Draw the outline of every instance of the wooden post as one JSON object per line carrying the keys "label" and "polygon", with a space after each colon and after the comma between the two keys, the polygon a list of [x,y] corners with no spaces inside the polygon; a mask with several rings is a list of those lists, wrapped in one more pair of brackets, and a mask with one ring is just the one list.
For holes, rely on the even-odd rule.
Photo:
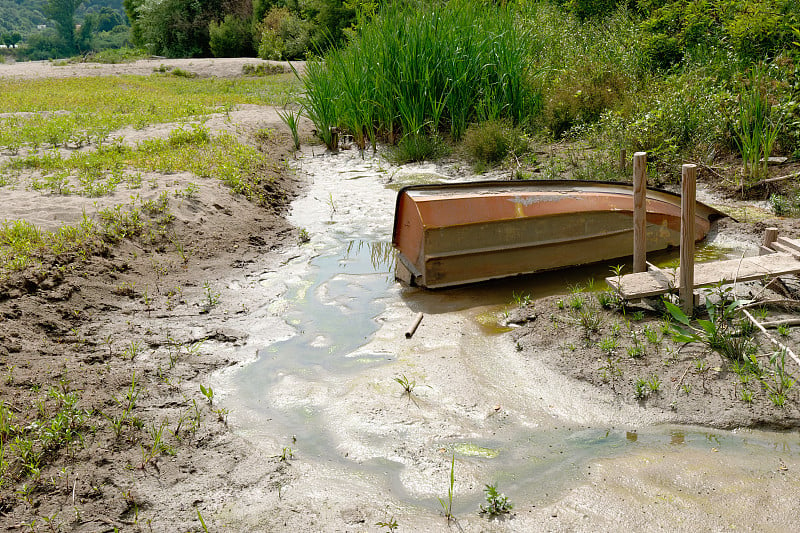
{"label": "wooden post", "polygon": [[763,239],[762,246],[766,247],[770,247],[777,239],[779,230],[775,227],[769,227],[765,229],[764,239]]}
{"label": "wooden post", "polygon": [[683,164],[682,169],[681,214],[680,249],[680,267],[679,294],[682,305],[682,309],[687,316],[693,315],[694,299],[693,289],[694,281],[695,222],[696,192],[696,178],[697,170],[695,164]]}
{"label": "wooden post", "polygon": [[633,220],[634,227],[633,260],[633,273],[647,272],[646,256],[646,161],[647,157],[646,152],[636,152],[633,157],[633,191],[634,195]]}

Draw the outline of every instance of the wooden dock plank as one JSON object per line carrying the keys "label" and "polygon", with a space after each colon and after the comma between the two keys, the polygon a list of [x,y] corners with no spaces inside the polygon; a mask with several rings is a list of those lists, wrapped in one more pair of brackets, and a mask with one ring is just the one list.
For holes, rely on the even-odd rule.
{"label": "wooden dock plank", "polygon": [[[800,261],[791,255],[783,253],[776,253],[767,255],[695,264],[693,288],[706,286],[721,282],[748,281],[784,275],[800,273]],[[607,283],[625,299],[637,299],[664,294],[679,287],[680,269],[663,269],[657,272],[645,272],[625,275],[620,278],[614,277],[606,278]]]}

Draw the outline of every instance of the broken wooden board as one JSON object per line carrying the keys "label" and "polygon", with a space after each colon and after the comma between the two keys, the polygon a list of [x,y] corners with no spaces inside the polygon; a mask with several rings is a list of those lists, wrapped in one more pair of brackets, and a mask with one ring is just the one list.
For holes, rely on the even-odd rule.
{"label": "broken wooden board", "polygon": [[[718,283],[732,283],[736,281],[749,281],[778,276],[800,273],[800,261],[791,255],[783,253],[773,253],[773,254],[737,259],[696,264],[694,274],[694,288],[712,285]],[[662,269],[658,271],[629,274],[623,276],[606,278],[606,282],[624,299],[639,299],[664,294],[679,288],[680,268],[676,269]]]}

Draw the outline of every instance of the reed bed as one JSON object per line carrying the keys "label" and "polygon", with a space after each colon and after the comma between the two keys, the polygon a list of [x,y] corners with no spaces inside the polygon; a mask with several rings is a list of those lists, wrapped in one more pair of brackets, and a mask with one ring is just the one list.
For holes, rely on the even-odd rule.
{"label": "reed bed", "polygon": [[513,8],[457,0],[416,9],[388,6],[343,49],[330,51],[323,60],[309,61],[303,81],[306,91],[304,106],[321,139],[333,149],[331,128],[336,127],[352,136],[361,148],[381,137],[393,143],[399,138],[447,134],[457,141],[471,122],[492,119],[507,119],[517,124],[538,113],[542,98],[528,60],[527,30],[517,24]]}

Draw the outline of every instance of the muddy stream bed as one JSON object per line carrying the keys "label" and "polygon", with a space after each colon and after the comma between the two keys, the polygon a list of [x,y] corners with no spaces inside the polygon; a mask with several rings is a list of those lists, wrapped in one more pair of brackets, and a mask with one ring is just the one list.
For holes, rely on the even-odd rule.
{"label": "muddy stream bed", "polygon": [[[296,165],[310,185],[292,207],[290,222],[307,231],[310,241],[286,252],[280,268],[260,274],[258,284],[277,297],[263,304],[259,320],[251,323],[250,343],[242,348],[249,362],[217,374],[214,387],[234,431],[250,441],[257,455],[286,457],[283,475],[266,487],[246,491],[239,502],[229,502],[219,517],[234,529],[357,531],[382,530],[375,522],[397,520],[399,530],[535,531],[544,530],[715,530],[730,529],[785,530],[800,514],[794,495],[800,487],[800,440],[796,432],[780,433],[746,429],[726,431],[670,424],[662,412],[630,404],[589,385],[561,375],[547,366],[547,353],[521,354],[496,319],[515,294],[529,293],[535,298],[567,292],[570,286],[605,277],[609,266],[590,267],[436,292],[401,287],[394,279],[391,228],[397,189],[420,181],[465,179],[445,176],[448,170],[430,166],[393,167],[380,158],[347,150],[336,156],[306,150]],[[491,522],[478,513],[485,484],[496,484],[515,506],[511,517]],[[452,457],[456,457],[454,471],[453,523],[445,520],[438,497],[447,500]],[[414,337],[406,340],[404,333],[418,311],[426,314]],[[735,243],[718,236],[715,243],[736,255]],[[416,383],[408,395],[395,377]]]}

